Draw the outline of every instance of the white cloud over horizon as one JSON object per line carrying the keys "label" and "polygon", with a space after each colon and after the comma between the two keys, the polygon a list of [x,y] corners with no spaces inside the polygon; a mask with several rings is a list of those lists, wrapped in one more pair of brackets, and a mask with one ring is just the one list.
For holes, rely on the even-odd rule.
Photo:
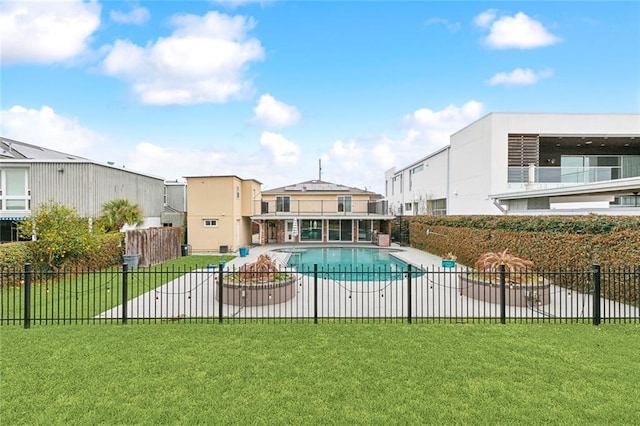
{"label": "white cloud over horizon", "polygon": [[503,16],[498,18],[497,10],[490,9],[474,17],[473,21],[476,26],[480,28],[489,30],[489,34],[483,39],[483,44],[492,49],[530,49],[548,46],[561,42],[561,38],[550,33],[542,23],[530,17],[523,12],[519,12],[512,16]]}
{"label": "white cloud over horizon", "polygon": [[56,113],[53,108],[45,105],[38,109],[28,109],[18,104],[9,109],[0,111],[0,132],[5,137],[19,141],[83,157],[93,152],[100,145],[105,146],[110,144],[109,138],[81,125],[77,119],[64,116]]}
{"label": "white cloud over horizon", "polygon": [[146,22],[150,19],[150,13],[148,9],[139,6],[135,6],[128,12],[123,12],[116,10],[112,10],[110,13],[110,19],[117,23],[126,24],[131,24],[140,25]]}
{"label": "white cloud over horizon", "polygon": [[276,133],[266,131],[261,133],[260,144],[270,156],[276,166],[293,166],[298,165],[301,157],[301,151],[298,145],[288,140],[283,136]]}
{"label": "white cloud over horizon", "polygon": [[392,167],[401,168],[449,144],[450,135],[481,117],[484,110],[483,104],[472,99],[461,106],[449,105],[438,112],[425,107],[403,116],[404,133],[396,138],[381,135],[373,137],[335,141],[327,152],[322,155],[324,174],[339,183],[360,188],[368,187],[370,190],[383,191],[384,181],[384,172]]}
{"label": "white cloud over horizon", "polygon": [[202,16],[187,14],[173,16],[170,22],[175,31],[168,37],[162,37],[143,46],[137,45],[128,40],[117,40],[111,45],[102,65],[103,73],[120,78],[131,83],[133,91],[143,104],[164,105],[183,105],[203,103],[225,103],[231,99],[247,96],[252,90],[252,82],[245,76],[249,63],[264,59],[264,51],[259,40],[247,35],[256,25],[252,18],[238,15],[231,16],[212,11]]}
{"label": "white cloud over horizon", "polygon": [[546,68],[537,72],[529,68],[524,69],[520,68],[517,68],[510,72],[501,72],[496,74],[487,81],[487,84],[493,86],[499,85],[510,86],[523,86],[536,84],[538,82],[543,79],[549,78],[553,76],[553,70]]}
{"label": "white cloud over horizon", "polygon": [[298,123],[300,119],[301,115],[297,108],[277,100],[268,93],[263,95],[259,98],[258,103],[254,109],[254,116],[251,120],[251,124],[259,125],[268,128],[278,128],[290,126]]}
{"label": "white cloud over horizon", "polygon": [[45,106],[39,109],[28,109],[19,105],[1,112],[0,130],[5,137],[84,157],[102,164],[112,160],[116,166],[170,180],[182,180],[187,176],[216,175],[236,175],[246,179],[252,178],[262,182],[266,189],[313,179],[318,176],[318,158],[322,159],[323,179],[350,186],[381,192],[384,186],[384,172],[392,167],[401,168],[447,145],[451,134],[479,118],[483,112],[483,104],[472,99],[461,106],[449,105],[441,110],[421,108],[403,117],[404,131],[396,137],[381,135],[335,140],[318,156],[303,153],[302,147],[279,133],[264,131],[256,141],[240,148],[229,146],[210,146],[188,149],[181,145],[162,146],[152,141],[118,142],[83,125],[76,119],[56,113],[51,107]]}
{"label": "white cloud over horizon", "polygon": [[9,1],[0,3],[0,37],[2,44],[0,61],[4,64],[28,63],[49,64],[69,60],[86,52],[91,41],[91,37],[100,25],[101,6],[97,1],[85,2],[78,0],[69,0],[62,2]]}

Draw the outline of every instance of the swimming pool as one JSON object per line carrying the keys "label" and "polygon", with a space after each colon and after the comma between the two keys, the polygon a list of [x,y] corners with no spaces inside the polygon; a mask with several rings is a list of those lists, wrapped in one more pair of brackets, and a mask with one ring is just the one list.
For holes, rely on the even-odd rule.
{"label": "swimming pool", "polygon": [[371,281],[397,279],[402,279],[403,275],[408,269],[409,265],[391,254],[396,250],[392,249],[353,247],[310,247],[308,248],[287,248],[278,250],[290,254],[287,265],[294,268],[301,273],[311,275],[315,264],[318,264],[318,271],[321,277],[347,281]]}

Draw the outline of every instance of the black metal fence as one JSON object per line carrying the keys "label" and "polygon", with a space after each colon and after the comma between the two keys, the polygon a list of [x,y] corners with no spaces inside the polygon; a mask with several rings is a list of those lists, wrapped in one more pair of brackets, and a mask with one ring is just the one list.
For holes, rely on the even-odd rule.
{"label": "black metal fence", "polygon": [[515,276],[503,270],[490,274],[459,268],[425,267],[420,268],[363,270],[355,267],[324,269],[317,266],[296,270],[284,267],[278,271],[255,272],[248,276],[218,264],[193,270],[177,269],[156,270],[119,268],[95,272],[72,271],[56,272],[39,272],[26,265],[23,271],[0,271],[0,325],[21,325],[26,329],[34,325],[79,323],[84,324],[110,323],[275,321],[320,322],[334,321],[365,322],[581,322],[597,324],[604,322],[640,322],[640,268],[605,269],[596,264],[589,271],[532,271]]}

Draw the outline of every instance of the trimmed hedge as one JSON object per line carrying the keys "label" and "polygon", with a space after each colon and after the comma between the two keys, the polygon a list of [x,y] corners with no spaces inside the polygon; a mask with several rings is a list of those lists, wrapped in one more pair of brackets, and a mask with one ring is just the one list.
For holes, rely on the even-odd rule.
{"label": "trimmed hedge", "polygon": [[[538,269],[549,271],[556,271],[569,268],[576,270],[590,270],[592,264],[597,263],[608,268],[633,267],[640,265],[640,231],[627,230],[601,235],[583,235],[535,232],[518,232],[437,226],[429,226],[416,221],[410,224],[411,246],[441,256],[449,252],[454,254],[461,265],[473,266],[482,253],[507,249],[509,253],[534,261]],[[427,228],[431,232],[427,236]]]}
{"label": "trimmed hedge", "polygon": [[[86,252],[84,258],[79,260],[71,260],[60,269],[73,268],[88,270],[97,270],[120,264],[122,260],[122,256],[124,252],[123,237],[123,233],[109,233],[97,237],[100,243],[97,249]],[[12,271],[20,271],[24,269],[24,264],[30,262],[36,269],[38,263],[34,257],[31,248],[31,241],[8,243],[0,245],[0,269]]]}
{"label": "trimmed hedge", "polygon": [[640,216],[605,216],[592,214],[585,216],[425,216],[413,217],[406,219],[414,222],[418,222],[430,226],[442,226],[454,228],[467,228],[489,230],[497,230],[515,232],[537,232],[567,234],[577,234],[581,235],[588,234],[600,235],[627,230],[640,230]]}
{"label": "trimmed hedge", "polygon": [[31,251],[29,247],[29,242],[16,242],[12,243],[0,244],[0,269],[19,270],[23,269],[24,264],[31,261]]}
{"label": "trimmed hedge", "polygon": [[[640,267],[640,217],[611,218],[592,215],[587,217],[503,217],[417,217],[409,219],[410,239],[411,246],[439,256],[450,252],[457,256],[458,264],[472,267],[482,253],[507,250],[511,254],[533,261],[537,270],[548,272],[569,271],[590,271],[593,264],[600,264],[604,271],[618,271],[637,272]],[[603,295],[623,303],[635,304],[640,296],[637,286],[630,286],[618,274],[610,278],[602,288]],[[568,276],[553,284],[569,288],[581,288],[579,276]]]}

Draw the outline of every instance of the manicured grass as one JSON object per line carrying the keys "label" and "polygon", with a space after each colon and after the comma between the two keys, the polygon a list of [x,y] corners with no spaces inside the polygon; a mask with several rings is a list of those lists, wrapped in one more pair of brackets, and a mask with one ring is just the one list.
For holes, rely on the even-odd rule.
{"label": "manicured grass", "polygon": [[27,330],[17,327],[0,327],[1,416],[3,424],[277,424],[386,424],[640,424],[640,412],[638,378],[640,325],[520,324],[499,325],[413,324],[188,324],[168,323],[152,325],[104,326],[43,326]]}
{"label": "manicured grass", "polygon": [[[31,292],[31,312],[33,318],[46,319],[51,321],[68,320],[78,318],[91,318],[109,309],[122,303],[123,273],[120,267],[93,273],[34,274]],[[233,259],[234,255],[198,256],[181,257],[152,267],[135,269],[128,276],[127,299],[131,299],[160,286],[196,268],[204,268],[209,264],[216,264]],[[20,287],[0,288],[0,320],[9,321],[23,318],[24,306],[24,289]]]}

